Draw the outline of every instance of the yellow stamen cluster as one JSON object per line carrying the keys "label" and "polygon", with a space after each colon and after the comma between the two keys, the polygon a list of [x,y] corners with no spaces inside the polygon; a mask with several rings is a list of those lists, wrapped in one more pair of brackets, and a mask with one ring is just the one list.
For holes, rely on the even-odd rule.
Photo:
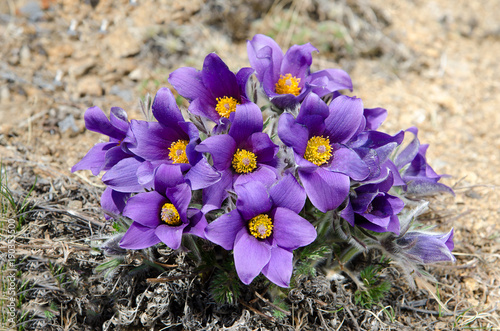
{"label": "yellow stamen cluster", "polygon": [[179,139],[171,144],[169,151],[169,157],[173,162],[174,164],[183,163],[189,163],[186,153],[186,146],[187,146],[189,142],[188,141]]}
{"label": "yellow stamen cluster", "polygon": [[255,154],[249,151],[242,149],[237,149],[237,150],[233,157],[232,164],[234,170],[238,173],[247,173],[251,172],[257,168],[257,164],[256,160],[257,158]]}
{"label": "yellow stamen cluster", "polygon": [[268,215],[264,214],[260,214],[250,220],[248,224],[248,227],[251,235],[258,239],[263,239],[267,238],[272,234],[273,226],[272,220],[270,219]]}
{"label": "yellow stamen cluster", "polygon": [[329,138],[325,138],[320,136],[314,136],[309,139],[304,156],[305,159],[315,164],[316,165],[320,166],[329,161],[332,155],[331,151],[332,149],[330,145]]}
{"label": "yellow stamen cluster", "polygon": [[173,226],[177,226],[181,224],[182,222],[179,215],[178,211],[172,203],[166,203],[162,206],[161,210],[161,214],[160,216],[162,221],[163,221],[167,224]]}
{"label": "yellow stamen cluster", "polygon": [[300,88],[299,85],[301,79],[295,77],[290,74],[286,74],[285,76],[281,75],[280,74],[280,78],[278,81],[275,85],[275,89],[277,94],[292,94],[296,96],[300,95],[301,87]]}
{"label": "yellow stamen cluster", "polygon": [[231,97],[226,97],[221,98],[220,97],[215,100],[217,100],[217,104],[215,108],[218,114],[222,117],[229,118],[230,114],[235,111],[236,111],[236,105],[240,104],[235,98]]}

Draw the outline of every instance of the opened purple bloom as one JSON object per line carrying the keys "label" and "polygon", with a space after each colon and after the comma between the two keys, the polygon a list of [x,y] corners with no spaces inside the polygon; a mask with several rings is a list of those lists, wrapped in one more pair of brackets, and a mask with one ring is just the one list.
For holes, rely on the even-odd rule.
{"label": "opened purple bloom", "polygon": [[233,186],[250,181],[259,181],[269,186],[275,182],[277,177],[276,167],[278,162],[276,155],[279,147],[273,143],[267,134],[262,132],[263,124],[262,113],[256,104],[250,102],[240,106],[236,112],[228,134],[216,135],[208,138],[194,148],[199,152],[212,154],[213,165],[222,175],[221,181],[205,189],[204,193],[207,197],[205,204],[211,205],[210,209],[219,208],[226,195],[226,191]]}
{"label": "opened purple bloom", "polygon": [[[198,130],[193,124],[184,120],[171,91],[167,88],[161,88],[156,95],[152,107],[153,114],[159,122],[135,121],[131,122],[129,135],[123,142],[127,149],[142,159],[142,162],[127,161],[109,172],[103,177],[103,181],[116,190],[125,191],[130,188],[138,191],[136,186],[131,181],[135,180],[138,187],[148,187],[152,185],[154,171],[160,164],[176,165],[180,167],[183,172],[188,172],[184,175],[193,190],[204,188],[214,183],[220,179],[220,175],[211,167],[201,153],[195,151],[195,146],[200,142]],[[134,178],[129,178],[124,171],[134,174]]]}
{"label": "opened purple bloom", "polygon": [[331,69],[323,70],[310,74],[310,68],[312,61],[312,52],[318,52],[310,43],[303,45],[293,45],[284,55],[278,44],[271,38],[260,34],[256,34],[253,39],[247,42],[247,50],[251,66],[255,69],[257,78],[262,84],[264,91],[270,99],[272,103],[282,109],[293,108],[301,102],[308,93],[312,91],[321,97],[339,90],[346,89],[352,89],[352,83],[350,77],[345,71],[338,69]]}
{"label": "opened purple bloom", "polygon": [[122,159],[129,157],[133,155],[122,149],[121,143],[125,137],[129,128],[129,124],[127,115],[125,111],[118,107],[112,107],[110,113],[110,119],[108,119],[102,110],[98,107],[92,107],[87,109],[84,116],[86,128],[91,131],[103,134],[109,137],[109,142],[105,143],[99,143],[93,146],[80,162],[74,165],[71,170],[73,172],[86,169],[91,171],[93,175],[98,175],[101,171],[109,169]]}
{"label": "opened purple bloom", "polygon": [[393,185],[393,178],[392,173],[388,173],[387,178],[381,182],[373,184],[369,184],[363,185],[355,189],[353,194],[349,198],[347,205],[341,212],[341,216],[353,226],[357,225],[363,228],[376,232],[392,232],[396,234],[400,234],[400,223],[397,214],[404,208],[404,204],[402,200],[387,193]]}
{"label": "opened purple bloom", "polygon": [[456,260],[451,252],[454,248],[453,237],[453,228],[451,231],[445,234],[433,233],[429,233],[421,231],[408,231],[403,237],[396,240],[396,243],[399,248],[399,251],[411,260],[418,263],[429,263],[449,261],[453,262]]}
{"label": "opened purple bloom", "polygon": [[296,119],[289,113],[282,114],[279,121],[278,132],[280,138],[284,144],[293,148],[296,162],[298,166],[298,174],[309,198],[315,207],[324,212],[337,208],[345,199],[348,195],[350,187],[350,178],[359,181],[367,177],[369,169],[363,160],[352,150],[345,145],[357,132],[362,122],[363,114],[363,106],[361,100],[354,97],[340,96],[334,99],[328,107],[316,94],[311,93],[304,100]]}
{"label": "opened purple bloom", "polygon": [[245,91],[247,82],[254,70],[250,68],[243,68],[235,75],[219,57],[216,53],[212,53],[207,55],[204,61],[203,70],[199,71],[191,67],[180,68],[171,73],[168,80],[171,83],[181,96],[191,101],[189,110],[192,114],[208,118],[217,123],[223,118],[229,119],[231,115],[239,105],[248,102]]}
{"label": "opened purple bloom", "polygon": [[261,182],[251,182],[234,187],[238,197],[236,204],[236,209],[220,217],[208,225],[205,232],[208,239],[228,250],[234,249],[235,266],[239,277],[244,284],[250,284],[254,278],[262,272],[269,280],[281,287],[288,287],[292,273],[293,265],[293,250],[299,247],[305,246],[314,241],[317,235],[314,227],[306,220],[298,215],[304,205],[306,197],[305,192],[292,175],[288,175],[268,190]]}
{"label": "opened purple bloom", "polygon": [[425,157],[427,149],[430,145],[426,144],[420,144],[417,136],[418,132],[417,128],[413,127],[406,130],[414,135],[414,138],[410,144],[396,156],[394,163],[399,171],[401,171],[402,178],[405,184],[406,193],[420,196],[431,195],[440,192],[446,192],[454,194],[451,188],[438,182],[442,176],[434,172],[427,162]]}
{"label": "opened purple bloom", "polygon": [[184,179],[180,167],[162,164],[156,169],[154,183],[154,191],[137,194],[128,200],[124,210],[122,214],[134,221],[120,242],[120,247],[128,249],[142,249],[155,245],[161,241],[171,248],[176,249],[180,247],[183,234],[192,234],[203,237],[206,224],[206,220],[199,210],[193,208],[187,209],[191,199],[191,189]]}

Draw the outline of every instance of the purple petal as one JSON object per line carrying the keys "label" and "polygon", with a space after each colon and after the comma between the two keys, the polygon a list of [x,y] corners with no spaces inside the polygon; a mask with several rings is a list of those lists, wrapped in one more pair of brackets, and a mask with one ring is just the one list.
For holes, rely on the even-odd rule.
{"label": "purple petal", "polygon": [[185,228],[184,233],[194,235],[204,239],[206,239],[205,234],[205,230],[208,224],[204,214],[200,210],[193,208],[189,208],[188,211],[189,225]]}
{"label": "purple petal", "polygon": [[214,169],[207,161],[204,157],[199,162],[188,171],[184,177],[190,184],[192,191],[202,189],[214,184],[221,179],[221,174]]}
{"label": "purple petal", "polygon": [[293,148],[296,154],[303,155],[305,152],[306,148],[309,137],[307,128],[302,125],[297,123],[291,114],[285,113],[280,116],[279,120],[278,129],[278,133],[279,137],[284,144]]}
{"label": "purple petal", "polygon": [[234,189],[238,196],[236,206],[238,210],[242,216],[244,220],[249,220],[256,216],[267,212],[271,209],[272,205],[269,195],[266,188],[262,183],[258,182],[249,182],[242,185],[237,185]]}
{"label": "purple petal", "polygon": [[261,132],[257,132],[252,134],[246,142],[249,146],[249,150],[254,153],[257,157],[257,161],[260,163],[267,163],[272,161],[275,157],[278,151],[279,147],[273,143],[268,134]]}
{"label": "purple petal", "polygon": [[206,56],[204,61],[202,73],[202,80],[204,84],[212,94],[215,99],[220,97],[221,98],[226,96],[235,98],[239,101],[240,97],[238,83],[235,74],[231,72],[225,63],[221,60],[217,54],[211,53]]}
{"label": "purple petal", "polygon": [[236,143],[234,139],[229,135],[223,134],[225,135],[218,135],[210,137],[206,139],[195,148],[196,151],[203,153],[210,153],[213,158],[213,164],[216,170],[222,171],[228,169],[231,165],[234,154],[236,151]]}
{"label": "purple petal", "polygon": [[130,157],[132,155],[126,152],[125,152],[121,146],[116,146],[118,145],[112,144],[115,146],[113,146],[106,151],[105,156],[105,160],[102,171],[103,170],[108,170],[114,166],[116,164],[123,159]]}
{"label": "purple petal", "polygon": [[194,68],[190,67],[184,67],[176,70],[172,72],[169,76],[168,81],[175,89],[180,95],[189,100],[194,100],[200,98],[202,102],[208,100],[212,100],[213,98],[210,92],[204,84],[202,80],[202,74]]}
{"label": "purple petal", "polygon": [[153,187],[154,183],[154,172],[156,168],[156,166],[152,164],[152,163],[148,161],[144,161],[138,168],[136,174],[139,185],[140,184],[145,187]]}
{"label": "purple petal", "polygon": [[[308,91],[303,90],[299,96],[296,96],[292,94],[277,94],[270,90],[268,86],[264,85],[264,89],[269,98],[272,103],[280,109],[285,110],[292,110],[296,108],[307,94]],[[270,85],[273,89],[274,89],[274,85]],[[265,80],[265,84],[267,84]]]}
{"label": "purple petal", "polygon": [[188,224],[185,223],[178,226],[171,226],[164,224],[158,226],[155,231],[155,235],[164,243],[169,247],[174,250],[179,248],[182,240],[182,236],[184,229]]}
{"label": "purple petal", "polygon": [[340,147],[342,146],[338,145],[333,147],[339,147],[334,152],[331,162],[326,168],[331,171],[336,172],[342,173],[348,176],[357,181],[360,181],[366,178],[369,174],[370,170],[364,161],[360,158],[358,154],[352,150],[348,148]]}
{"label": "purple petal", "polygon": [[161,241],[155,234],[155,229],[143,226],[134,222],[133,222],[125,234],[122,238],[119,244],[121,248],[128,249],[142,249],[150,247],[157,244]]}
{"label": "purple petal", "polygon": [[321,97],[339,90],[347,89],[352,90],[353,86],[350,76],[343,70],[339,69],[326,69],[311,74],[307,77],[307,81],[312,88],[312,92],[317,94]]}
{"label": "purple petal", "polygon": [[305,203],[306,197],[305,189],[301,186],[299,184],[293,175],[289,174],[282,178],[277,184],[273,186],[269,189],[269,193],[275,206],[287,208],[293,211],[297,214],[301,211]]}
{"label": "purple petal", "polygon": [[181,112],[178,107],[175,98],[169,88],[160,88],[155,97],[152,106],[152,112],[154,116],[161,124],[174,128],[174,130],[178,122],[184,121]]}
{"label": "purple petal", "polygon": [[250,77],[254,72],[254,70],[255,69],[246,67],[247,68],[241,68],[236,75],[236,77],[238,84],[241,96],[247,97],[246,92],[246,86],[248,81]]}
{"label": "purple petal", "polygon": [[214,184],[204,189],[203,190],[203,206],[202,211],[205,213],[215,209],[219,209],[221,207],[222,203],[228,196],[227,190],[232,189],[233,176],[231,168],[221,172],[221,179]]}
{"label": "purple petal", "polygon": [[318,52],[318,50],[309,43],[303,45],[293,45],[285,54],[281,66],[280,72],[284,75],[289,73],[293,76],[302,79],[299,86],[304,86],[305,83],[304,78],[309,71],[309,69],[312,63],[312,52]]}
{"label": "purple petal", "polygon": [[156,191],[165,196],[167,189],[175,187],[179,185],[185,184],[185,180],[184,180],[182,172],[179,166],[175,165],[170,165],[162,164],[156,169],[155,176],[154,187]]}
{"label": "purple petal", "polygon": [[330,114],[325,121],[326,128],[325,133],[330,139],[330,143],[345,143],[355,134],[359,126],[363,116],[363,102],[358,98],[341,95],[333,100],[330,105]]}
{"label": "purple petal", "polygon": [[82,170],[90,170],[95,177],[100,173],[104,166],[105,160],[106,151],[111,147],[117,145],[114,143],[99,143],[94,145],[80,161],[72,167],[71,172]]}
{"label": "purple petal", "polygon": [[293,269],[293,253],[285,249],[278,247],[272,247],[271,253],[271,257],[267,265],[262,269],[262,273],[271,281],[275,284],[281,287],[289,287],[291,277]]}
{"label": "purple petal", "polygon": [[234,249],[233,248],[237,233],[244,228],[246,232],[246,223],[241,217],[238,211],[234,210],[230,212],[221,216],[214,221],[207,225],[205,232],[205,237],[212,242],[219,245],[225,249],[228,250]]}
{"label": "purple petal", "polygon": [[340,216],[346,220],[350,225],[354,227],[355,225],[355,214],[350,199],[349,199],[347,204],[345,208],[341,211]]}
{"label": "purple petal", "polygon": [[244,141],[252,134],[257,132],[261,132],[263,127],[263,120],[262,113],[259,107],[253,103],[249,102],[244,104],[238,105],[236,106],[236,110],[234,116],[233,122],[229,131],[229,135],[234,139],[237,145]]}
{"label": "purple petal", "polygon": [[400,231],[400,225],[397,215],[392,216],[378,222],[383,225],[378,225],[362,217],[356,217],[356,225],[371,231],[378,232],[378,233],[391,232],[396,233],[394,234],[399,235]]}
{"label": "purple petal", "polygon": [[261,241],[250,235],[249,234],[247,228],[242,228],[236,235],[234,246],[234,257],[236,270],[239,277],[242,282],[247,285],[251,283],[254,278],[261,272],[263,268],[269,261],[271,257],[271,246],[265,241]]}
{"label": "purple petal", "polygon": [[107,185],[117,191],[122,192],[138,192],[142,191],[144,187],[138,182],[138,178],[136,174],[139,167],[143,162],[135,158],[131,157],[122,160],[119,162],[103,175],[102,179],[103,183]]}
{"label": "purple petal", "polygon": [[88,108],[84,115],[85,125],[88,130],[103,134],[116,139],[120,140],[124,138],[124,133],[120,130],[113,126],[110,121],[104,113],[99,107],[92,107]]}
{"label": "purple petal", "polygon": [[123,215],[133,220],[139,224],[147,227],[154,228],[161,224],[160,215],[162,206],[167,202],[167,199],[155,191],[138,194],[129,198],[123,212]]}
{"label": "purple petal", "polygon": [[283,56],[283,52],[277,43],[271,38],[261,34],[256,34],[252,40],[247,42],[247,49],[249,61],[252,67],[256,72],[257,79],[262,82],[265,72],[270,69],[271,70],[270,74],[271,76],[279,78],[279,72]]}
{"label": "purple petal", "polygon": [[274,242],[280,247],[290,250],[293,250],[299,247],[305,246],[311,243],[316,239],[317,235],[315,228],[311,223],[294,212],[286,208],[277,207],[273,217],[273,225],[274,223],[273,234]]}
{"label": "purple petal", "polygon": [[387,110],[383,108],[374,108],[370,109],[364,109],[364,116],[366,119],[366,128],[372,130],[377,130],[387,117]]}
{"label": "purple petal", "polygon": [[258,164],[258,168],[252,172],[246,174],[234,175],[234,181],[233,186],[239,185],[243,185],[249,182],[258,182],[262,183],[265,187],[269,187],[275,183],[277,178],[277,172],[276,168],[262,164]]}
{"label": "purple petal", "polygon": [[296,119],[296,122],[301,124],[308,128],[309,132],[309,137],[314,136],[318,136],[322,135],[325,128],[325,120],[329,115],[329,109],[325,102],[317,95],[313,93],[309,93],[305,98],[301,104],[300,111]]}
{"label": "purple petal", "polygon": [[[117,129],[123,133],[124,137],[127,132],[129,127],[130,122],[129,124],[127,113],[122,108],[118,107],[112,107],[110,111],[110,123]],[[123,139],[123,137],[122,138],[119,139]]]}
{"label": "purple petal", "polygon": [[322,212],[325,212],[336,209],[345,199],[348,195],[350,186],[350,181],[348,176],[338,173],[332,172],[319,168],[313,172],[308,172],[299,170],[299,177],[312,204]]}
{"label": "purple petal", "polygon": [[[117,215],[121,215],[125,207],[127,199],[130,197],[130,194],[126,193],[117,192],[108,187],[102,192],[100,203],[103,210],[112,214]],[[109,215],[105,215],[106,218],[109,219]]]}

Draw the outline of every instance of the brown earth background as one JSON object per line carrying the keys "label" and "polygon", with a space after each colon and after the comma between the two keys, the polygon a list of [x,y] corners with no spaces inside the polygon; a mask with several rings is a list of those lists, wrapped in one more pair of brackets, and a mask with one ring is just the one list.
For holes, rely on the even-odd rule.
{"label": "brown earth background", "polygon": [[[28,201],[35,208],[25,216],[15,237],[18,299],[19,329],[88,330],[122,328],[135,325],[135,329],[218,329],[239,330],[262,329],[295,330],[322,329],[371,330],[380,329],[443,330],[473,328],[500,329],[497,303],[500,298],[500,187],[500,1],[434,0],[369,0],[241,1],[213,0],[201,1],[9,0],[0,3],[0,155],[3,166],[2,175],[16,199],[22,201],[38,178]],[[108,259],[91,248],[112,232],[99,209],[98,198],[104,186],[88,172],[71,174],[70,169],[100,139],[106,138],[85,130],[83,115],[88,106],[98,106],[107,113],[112,106],[124,107],[130,118],[143,119],[138,100],[167,84],[168,73],[182,66],[201,68],[206,53],[217,52],[233,71],[248,65],[245,41],[257,33],[271,35],[285,51],[290,45],[311,42],[320,52],[314,55],[313,69],[342,68],[352,76],[355,96],[362,98],[366,108],[385,107],[389,115],[381,130],[391,133],[417,125],[421,143],[429,143],[428,160],[437,173],[451,175],[442,182],[455,188],[456,196],[440,196],[430,200],[429,224],[436,223],[441,231],[454,227],[456,263],[427,268],[437,279],[437,284],[417,282],[417,289],[410,289],[404,278],[392,275],[395,291],[382,306],[367,310],[348,305],[354,288],[347,278],[342,285],[327,282],[328,293],[318,297],[306,285],[300,289],[303,299],[288,296],[288,307],[295,313],[280,320],[271,314],[272,306],[250,293],[238,307],[201,309],[185,303],[192,292],[169,302],[167,298],[174,285],[189,287],[193,279],[146,285],[147,274],[128,278],[126,269],[107,277],[93,270]],[[382,309],[390,305],[397,315],[392,321]],[[7,235],[3,233],[0,243],[2,254],[7,251]],[[334,313],[343,297],[344,310]],[[168,275],[184,274],[182,270],[170,270]],[[163,311],[151,303],[165,303]],[[12,215],[2,215],[3,225]],[[436,297],[446,305],[440,308]],[[129,267],[138,259],[131,257]]]}

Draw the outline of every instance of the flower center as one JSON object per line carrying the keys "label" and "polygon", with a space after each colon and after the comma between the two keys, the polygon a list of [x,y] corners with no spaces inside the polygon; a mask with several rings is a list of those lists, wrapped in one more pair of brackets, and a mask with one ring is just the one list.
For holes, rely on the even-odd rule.
{"label": "flower center", "polygon": [[272,234],[273,226],[272,221],[267,214],[261,214],[249,220],[248,227],[251,235],[258,239],[263,239],[268,238]]}
{"label": "flower center", "polygon": [[281,75],[280,74],[280,78],[278,81],[275,86],[276,93],[281,94],[292,94],[296,96],[300,94],[301,87],[299,87],[299,84],[301,79],[295,77],[290,74],[286,74],[285,76]]}
{"label": "flower center", "polygon": [[257,166],[256,160],[257,158],[255,154],[249,151],[242,149],[237,149],[237,150],[233,157],[232,164],[234,170],[238,173],[248,173],[253,171]]}
{"label": "flower center", "polygon": [[186,146],[187,146],[189,142],[188,141],[179,139],[171,144],[169,151],[169,157],[173,162],[174,164],[181,163],[189,163],[187,156],[185,152],[186,150]]}
{"label": "flower center", "polygon": [[179,213],[175,207],[172,203],[166,203],[162,206],[161,210],[161,214],[160,216],[162,221],[163,221],[169,225],[176,226],[180,225],[182,222],[180,219]]}
{"label": "flower center", "polygon": [[220,98],[220,97],[215,100],[217,100],[217,104],[215,108],[218,114],[222,117],[229,118],[230,114],[236,110],[236,105],[240,104],[235,98],[231,97],[226,97],[226,96],[222,98]]}
{"label": "flower center", "polygon": [[332,155],[331,151],[332,149],[329,143],[329,138],[326,138],[318,136],[313,136],[315,137],[310,138],[307,144],[306,150],[304,154],[304,158],[318,166],[319,166],[329,161]]}

